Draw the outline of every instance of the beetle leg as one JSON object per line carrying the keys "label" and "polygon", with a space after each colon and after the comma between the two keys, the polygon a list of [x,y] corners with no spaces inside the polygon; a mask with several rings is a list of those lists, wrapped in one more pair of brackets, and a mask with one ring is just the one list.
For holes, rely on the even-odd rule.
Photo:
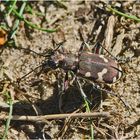
{"label": "beetle leg", "polygon": [[98,42],[96,42],[96,43],[92,49],[92,53],[98,54],[102,54],[103,53],[103,49],[101,48],[101,44]]}
{"label": "beetle leg", "polygon": [[120,95],[114,93],[114,92],[106,90],[107,89],[102,89],[101,87],[94,84],[92,84],[93,88],[98,89],[96,90],[102,91],[106,93],[116,97],[122,102],[124,106],[128,111],[131,115],[130,109],[131,109],[129,105],[127,105],[129,104],[125,102],[120,96]]}
{"label": "beetle leg", "polygon": [[89,43],[83,42],[81,46],[80,45],[79,54],[83,52],[91,52],[92,51],[89,45],[87,44]]}
{"label": "beetle leg", "polygon": [[63,83],[60,91],[59,92],[59,110],[62,114],[64,111],[62,110],[63,102],[63,94],[65,93],[65,89],[64,86],[65,88],[64,81],[63,79]]}
{"label": "beetle leg", "polygon": [[[95,48],[97,48],[99,49],[102,48],[102,50],[101,51],[105,50],[113,59],[118,61],[117,57],[115,57],[112,53],[109,52],[102,44],[100,44],[99,42],[96,43]],[[101,47],[99,48],[99,47]]]}
{"label": "beetle leg", "polygon": [[89,100],[84,92],[80,83],[78,79],[78,77],[76,77],[76,80],[75,78],[77,86],[84,100],[86,100],[91,106],[92,104],[90,100]]}
{"label": "beetle leg", "polygon": [[60,93],[59,91],[59,110],[62,114],[64,111],[62,110],[63,102],[63,96],[65,93],[65,92],[68,88],[69,83],[68,78],[68,72],[66,72],[66,74],[62,81]]}

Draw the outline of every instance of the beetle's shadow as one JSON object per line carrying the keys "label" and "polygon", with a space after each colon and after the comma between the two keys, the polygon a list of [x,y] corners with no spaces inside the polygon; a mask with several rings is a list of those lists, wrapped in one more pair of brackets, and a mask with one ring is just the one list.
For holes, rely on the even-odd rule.
{"label": "beetle's shadow", "polygon": [[[18,102],[16,102],[13,106],[13,115],[29,115],[33,116],[38,115],[35,113],[39,113],[37,114],[40,115],[57,114],[61,113],[60,110],[60,97],[59,92],[60,92],[56,86],[55,84],[55,87],[53,91],[53,94],[45,100],[40,99],[35,102],[32,104],[28,102],[22,102],[24,101]],[[61,102],[62,106],[61,106],[64,113],[71,113],[76,110],[80,108],[83,105],[84,101],[84,100],[79,90],[76,86],[70,86],[61,97]],[[95,88],[94,88],[92,84],[91,84],[88,83],[83,86],[83,90],[86,95],[88,100],[92,103],[91,108],[93,107],[96,109],[100,105],[101,101],[102,99],[103,101],[106,97],[106,94],[102,94],[100,90]],[[4,109],[5,111],[9,109]],[[36,112],[35,111],[34,107],[35,109],[36,107]]]}
{"label": "beetle's shadow", "polygon": [[[82,97],[80,92],[76,85],[72,86],[71,86],[65,91],[66,92],[62,94],[61,98],[60,97],[58,88],[54,88],[53,95],[46,100],[45,101],[39,100],[36,103],[39,108],[40,108],[42,112],[43,110],[43,114],[52,114],[63,113],[61,112],[60,111],[60,103],[61,105],[61,111],[63,111],[65,113],[71,113],[76,110],[80,108],[81,108],[82,104],[83,106],[84,101],[83,97]],[[83,86],[83,90],[86,95],[88,100],[92,103],[91,105],[89,104],[90,107],[96,109],[98,108],[101,102],[102,99],[103,101],[106,97],[106,94],[102,94],[102,93],[98,88],[98,90],[94,88],[92,84],[91,84],[88,83]],[[61,99],[61,101],[59,100]]]}

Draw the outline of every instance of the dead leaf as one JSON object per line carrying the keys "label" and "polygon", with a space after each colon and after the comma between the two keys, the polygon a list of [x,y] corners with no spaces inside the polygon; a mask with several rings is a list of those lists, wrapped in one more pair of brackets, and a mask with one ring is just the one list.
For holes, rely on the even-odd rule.
{"label": "dead leaf", "polygon": [[4,31],[1,27],[0,29],[0,46],[4,45],[7,40],[7,35],[6,31]]}
{"label": "dead leaf", "polygon": [[53,39],[56,44],[57,44],[61,43],[65,41],[65,35],[63,31],[61,30],[58,31],[58,32],[54,34]]}

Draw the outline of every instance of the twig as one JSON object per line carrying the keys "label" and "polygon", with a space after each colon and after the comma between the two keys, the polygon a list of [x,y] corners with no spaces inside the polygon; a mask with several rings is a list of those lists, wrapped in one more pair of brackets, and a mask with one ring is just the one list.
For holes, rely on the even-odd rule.
{"label": "twig", "polygon": [[105,33],[104,37],[105,35],[104,43],[105,47],[107,50],[111,51],[112,44],[114,31],[115,23],[115,18],[112,14],[108,19],[107,26]]}
{"label": "twig", "polygon": [[[98,117],[111,117],[111,114],[108,112],[101,112],[103,113],[97,112],[93,112],[95,113],[84,113],[68,114],[55,114],[51,115],[35,116],[25,116],[15,115],[11,116],[11,120],[22,121],[28,121],[35,122],[37,121],[46,122],[46,120],[55,119],[64,119],[68,117],[75,118],[85,118],[89,117],[93,118]],[[8,118],[10,116],[2,115],[0,116],[0,120],[4,120]]]}

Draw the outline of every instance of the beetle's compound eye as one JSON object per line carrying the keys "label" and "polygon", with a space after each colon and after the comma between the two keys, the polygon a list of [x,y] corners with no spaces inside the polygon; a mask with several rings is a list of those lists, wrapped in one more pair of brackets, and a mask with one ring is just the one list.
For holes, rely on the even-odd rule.
{"label": "beetle's compound eye", "polygon": [[48,60],[48,66],[53,69],[56,69],[57,68],[57,64],[52,60]]}

